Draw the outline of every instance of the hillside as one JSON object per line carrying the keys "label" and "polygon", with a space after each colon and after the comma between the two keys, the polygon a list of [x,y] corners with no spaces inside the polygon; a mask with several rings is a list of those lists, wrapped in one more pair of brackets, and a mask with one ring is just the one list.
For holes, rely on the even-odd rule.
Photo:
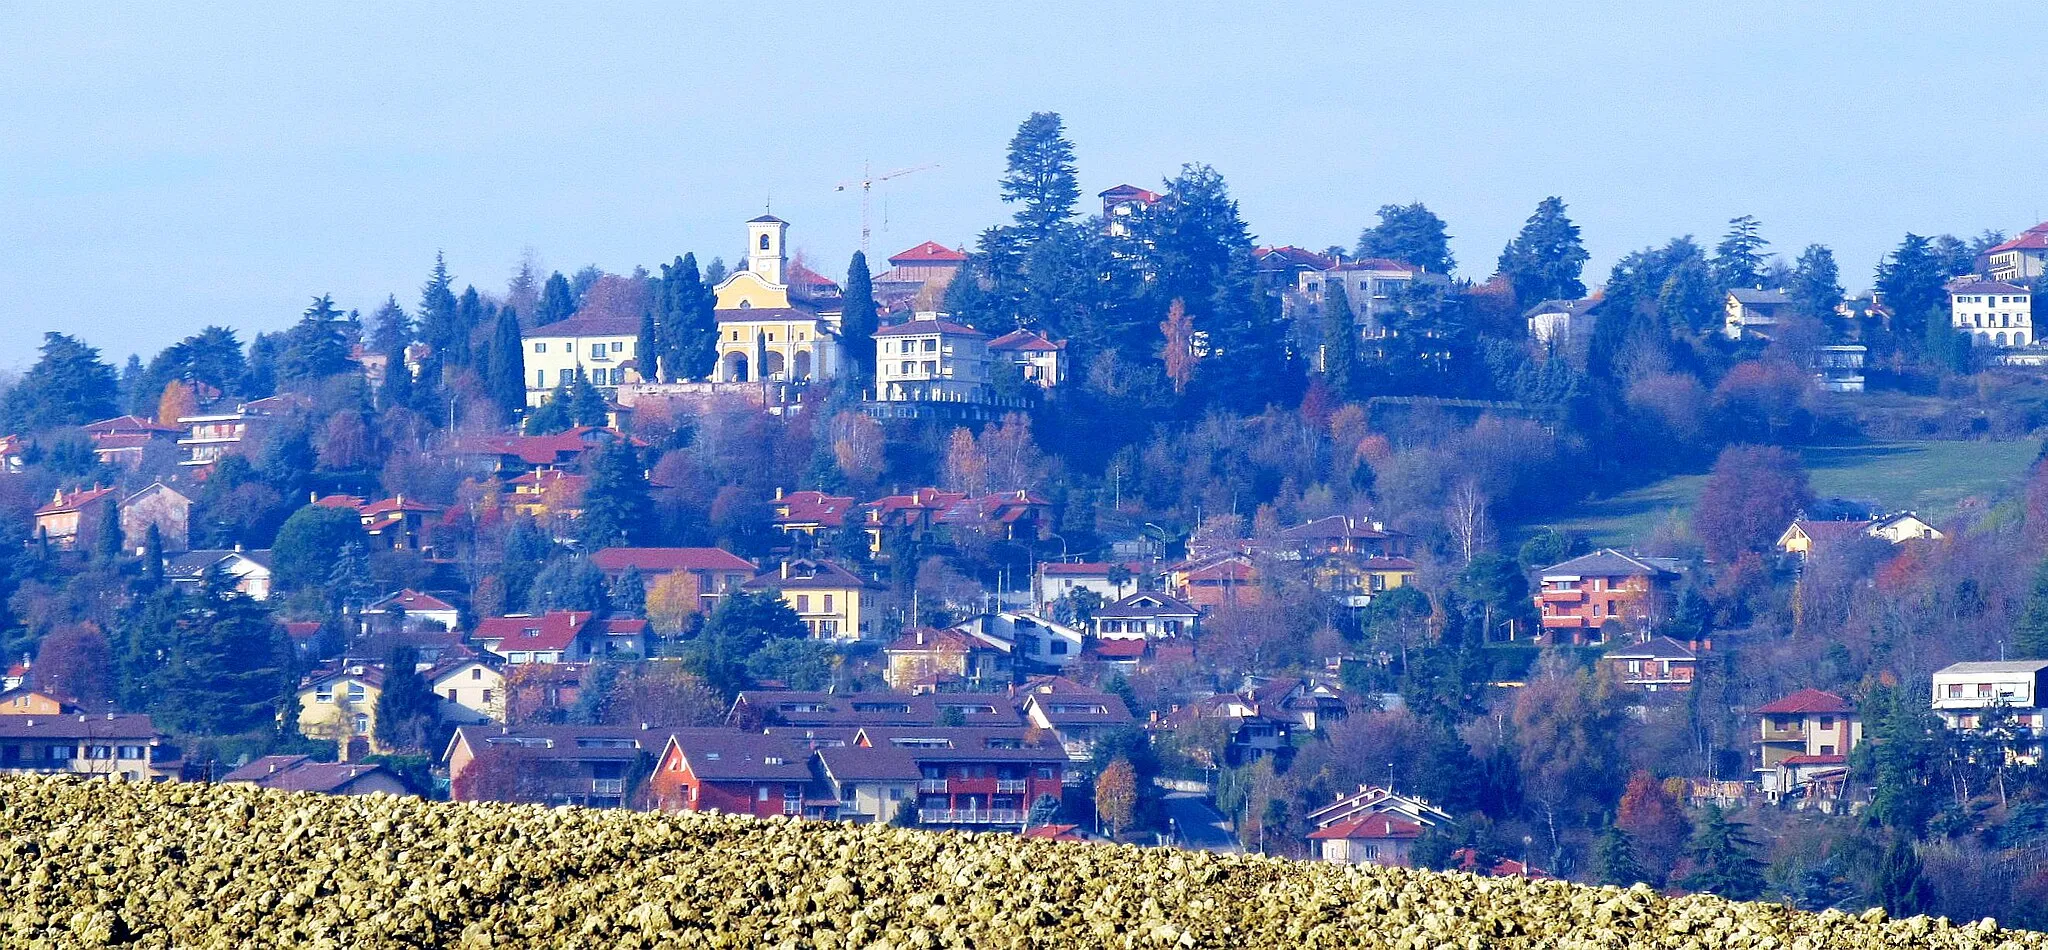
{"label": "hillside", "polygon": [[[1816,496],[1857,501],[1888,510],[1916,510],[1940,523],[1966,507],[1983,503],[2014,485],[2041,448],[2038,439],[2011,441],[1929,441],[1810,447],[1800,450]],[[1626,493],[1576,506],[1550,524],[1583,535],[1594,545],[1625,546],[1644,538],[1666,517],[1687,518],[1706,477],[1700,473],[1666,478]]]}
{"label": "hillside", "polygon": [[2048,935],[1928,920],[1806,913],[1710,898],[1665,899],[1649,891],[1372,868],[1349,869],[1260,858],[776,820],[296,795],[236,787],[89,783],[49,778],[19,778],[0,783],[0,940],[8,947],[137,946],[486,947],[1226,947],[1243,950],[1272,947],[2048,947]]}

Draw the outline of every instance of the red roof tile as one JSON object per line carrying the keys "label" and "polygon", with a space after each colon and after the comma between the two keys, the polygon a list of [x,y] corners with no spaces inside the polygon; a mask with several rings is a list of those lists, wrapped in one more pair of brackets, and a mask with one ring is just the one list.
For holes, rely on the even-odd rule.
{"label": "red roof tile", "polygon": [[753,564],[723,549],[668,547],[628,548],[613,547],[599,550],[591,556],[592,562],[606,573],[622,572],[629,568],[638,568],[642,574],[667,573],[679,571],[744,571],[751,577],[755,569]]}
{"label": "red roof tile", "polygon": [[97,487],[89,489],[80,489],[69,492],[58,490],[53,497],[52,501],[37,509],[36,515],[53,514],[76,510],[103,500],[110,500],[115,491],[112,487]]}
{"label": "red roof tile", "polygon": [[1854,712],[1854,704],[1839,695],[1812,688],[1805,688],[1758,708],[1756,712],[1762,714],[1803,714],[1807,713],[1844,714]]}
{"label": "red roof tile", "polygon": [[2026,230],[2016,237],[1989,249],[1988,254],[2014,250],[2037,250],[2048,249],[2048,221]]}
{"label": "red roof tile", "polygon": [[478,623],[474,635],[477,641],[498,640],[500,650],[546,651],[566,650],[589,623],[592,614],[585,611],[551,611],[539,617],[527,616],[507,616],[487,618]]}
{"label": "red roof tile", "polygon": [[988,348],[992,350],[1014,350],[1032,352],[1056,352],[1065,348],[1065,341],[1054,342],[1037,332],[1025,329],[1018,329],[996,338],[988,343]]}
{"label": "red roof tile", "polygon": [[1421,825],[1382,814],[1371,814],[1340,822],[1311,833],[1307,836],[1310,840],[1332,840],[1365,839],[1374,840],[1419,838],[1423,830]]}
{"label": "red roof tile", "polygon": [[948,248],[933,241],[928,241],[890,257],[887,261],[894,265],[929,263],[961,263],[967,259],[967,255],[960,251]]}

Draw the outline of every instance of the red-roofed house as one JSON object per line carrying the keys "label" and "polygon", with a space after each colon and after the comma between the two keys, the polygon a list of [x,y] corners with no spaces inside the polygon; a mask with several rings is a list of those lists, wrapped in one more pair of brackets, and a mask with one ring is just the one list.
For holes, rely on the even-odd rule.
{"label": "red-roofed house", "polygon": [[305,755],[274,755],[260,757],[218,779],[221,783],[243,783],[279,790],[312,792],[334,795],[364,795],[378,793],[393,795],[410,795],[396,775],[382,765],[338,762],[318,762]]}
{"label": "red-roofed house", "polygon": [[998,638],[960,629],[942,630],[920,627],[906,632],[886,648],[887,668],[885,679],[893,689],[909,691],[942,678],[958,678],[974,686],[1003,686],[1013,682],[1012,645]]}
{"label": "red-roofed house", "polygon": [[617,429],[579,426],[563,432],[549,435],[494,435],[460,438],[451,443],[446,450],[450,455],[488,462],[488,470],[503,474],[523,473],[535,468],[561,468],[578,464],[585,453],[595,448],[627,439],[636,447],[646,447],[646,442],[628,437]]}
{"label": "red-roofed house", "polygon": [[437,517],[444,511],[443,507],[406,499],[402,494],[372,502],[353,495],[334,494],[325,496],[312,496],[311,505],[356,511],[366,534],[375,548],[391,550],[425,550],[428,546],[428,526],[432,518]]}
{"label": "red-roofed house", "polygon": [[364,631],[395,631],[403,627],[416,627],[421,624],[430,624],[444,630],[456,630],[460,624],[460,613],[457,607],[439,598],[408,589],[387,595],[365,607],[359,613]]}
{"label": "red-roofed house", "polygon": [[832,818],[837,816],[839,799],[812,793],[811,751],[795,743],[730,728],[674,729],[662,751],[649,787],[658,807],[665,810],[708,811],[766,817],[783,815]]}
{"label": "red-roofed house", "polygon": [[1835,693],[1807,687],[1758,708],[1759,732],[1757,740],[1759,783],[1768,799],[1808,796],[1816,789],[1838,789],[1840,784],[1827,781],[1846,773],[1846,758],[1862,740],[1862,725],[1853,702]]}
{"label": "red-roofed house", "polygon": [[1317,829],[1306,837],[1317,846],[1322,861],[1343,864],[1375,864],[1385,866],[1411,866],[1412,845],[1428,829],[1451,824],[1451,816],[1421,799],[1400,795],[1390,790],[1369,785],[1306,816]]}
{"label": "red-roofed house", "polygon": [[875,401],[882,402],[990,403],[994,397],[990,386],[988,336],[976,329],[951,321],[945,313],[924,311],[914,313],[911,320],[874,330],[877,352]]}
{"label": "red-roofed house", "polygon": [[586,659],[602,648],[593,644],[592,613],[585,611],[550,611],[538,617],[530,615],[511,615],[482,619],[477,625],[472,637],[478,645],[512,665],[572,663]]}
{"label": "red-roofed house", "polygon": [[1987,252],[1989,276],[1998,281],[2028,280],[2048,275],[2048,221],[2026,230],[2016,237],[1991,248]]}
{"label": "red-roofed house", "polygon": [[987,345],[991,360],[1012,363],[1019,367],[1023,379],[1044,389],[1053,389],[1060,385],[1067,375],[1066,358],[1067,340],[1054,341],[1034,330],[1020,328],[991,340]]}
{"label": "red-roofed house", "polygon": [[941,513],[967,497],[964,493],[942,491],[935,488],[918,488],[908,493],[886,496],[860,506],[861,519],[870,540],[871,552],[877,556],[885,555],[885,537],[899,533],[911,540],[923,540],[931,531]]}
{"label": "red-roofed house", "polygon": [[1198,608],[1212,609],[1228,605],[1258,605],[1263,599],[1256,568],[1247,557],[1232,554],[1193,560],[1175,566],[1168,571],[1168,586],[1179,599]]}
{"label": "red-roofed house", "polygon": [[649,586],[658,576],[679,572],[689,573],[695,579],[702,609],[708,612],[715,606],[718,598],[746,583],[755,576],[756,570],[752,563],[720,548],[614,548],[603,548],[591,556],[592,563],[614,581],[630,568],[638,571]]}
{"label": "red-roofed house", "polygon": [[1079,826],[1070,824],[1048,824],[1025,829],[1018,835],[1023,838],[1064,842],[1083,842],[1087,840],[1079,831]]}
{"label": "red-roofed house", "polygon": [[19,435],[8,434],[0,437],[0,474],[19,474],[24,468],[27,444]]}
{"label": "red-roofed house", "polygon": [[1040,562],[1036,583],[1036,598],[1042,611],[1051,611],[1054,605],[1078,591],[1091,591],[1106,605],[1114,603],[1136,591],[1138,576],[1143,567],[1135,562],[1116,563],[1096,562]]}
{"label": "red-roofed house", "polygon": [[522,516],[562,526],[581,516],[583,494],[589,481],[586,476],[551,468],[540,468],[504,482],[512,510]]}
{"label": "red-roofed house", "polygon": [[1113,237],[1129,237],[1133,232],[1133,219],[1160,199],[1159,194],[1128,184],[1121,184],[1097,193],[1103,204],[1103,212],[1107,233]]}
{"label": "red-roofed house", "polygon": [[962,251],[946,247],[934,241],[927,241],[888,258],[890,270],[876,277],[875,283],[894,282],[915,283],[936,293],[944,289],[967,260],[967,255]]}
{"label": "red-roofed house", "polygon": [[36,510],[34,517],[36,535],[59,549],[72,549],[80,543],[80,538],[92,538],[107,519],[117,518],[116,503],[116,488],[96,486],[68,491],[58,489],[50,502]]}
{"label": "red-roofed house", "polygon": [[1951,325],[1979,347],[1994,348],[2023,347],[2037,341],[2031,327],[2032,291],[2029,287],[1996,280],[1966,279],[1950,283],[1947,288],[1951,305]]}
{"label": "red-roofed house", "polygon": [[785,493],[777,487],[775,501],[775,522],[777,529],[789,535],[801,534],[813,536],[822,531],[835,531],[844,527],[847,514],[854,509],[855,499],[850,496],[835,496],[812,490]]}
{"label": "red-roofed house", "polygon": [[95,456],[104,464],[134,469],[140,466],[148,452],[159,447],[166,452],[174,451],[178,435],[185,430],[175,426],[162,424],[133,415],[125,415],[88,424],[81,428],[92,442]]}

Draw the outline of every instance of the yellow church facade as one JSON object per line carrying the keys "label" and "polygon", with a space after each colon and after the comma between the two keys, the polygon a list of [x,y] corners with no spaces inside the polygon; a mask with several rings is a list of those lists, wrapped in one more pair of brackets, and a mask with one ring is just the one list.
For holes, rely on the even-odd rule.
{"label": "yellow church facade", "polygon": [[792,296],[786,241],[788,224],[768,214],[749,221],[747,268],[734,272],[715,288],[718,331],[718,358],[711,381],[723,383],[774,381],[799,382],[835,378],[843,372],[845,355],[839,337],[841,311],[835,302],[829,306]]}

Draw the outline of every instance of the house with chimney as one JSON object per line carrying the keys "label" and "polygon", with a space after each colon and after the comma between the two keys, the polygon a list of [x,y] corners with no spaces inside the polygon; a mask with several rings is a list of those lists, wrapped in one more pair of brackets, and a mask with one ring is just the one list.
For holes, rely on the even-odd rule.
{"label": "house with chimney", "polygon": [[785,492],[777,487],[774,501],[774,523],[777,529],[792,540],[801,535],[814,541],[820,533],[832,534],[844,528],[848,514],[855,510],[855,499],[850,496],[836,496],[813,490]]}
{"label": "house with chimney", "polygon": [[443,701],[438,714],[443,722],[476,724],[506,721],[507,681],[500,662],[494,654],[473,654],[451,655],[422,673],[432,690]]}
{"label": "house with chimney", "polygon": [[394,633],[410,629],[435,629],[451,631],[460,629],[460,610],[454,605],[438,597],[409,589],[402,589],[373,601],[357,613],[363,633]]}
{"label": "house with chimney", "polygon": [[629,618],[596,619],[591,612],[554,610],[538,615],[514,614],[480,620],[472,634],[473,642],[511,665],[576,663],[604,657],[646,657],[648,628],[645,619]]}
{"label": "house with chimney", "polygon": [[1027,722],[1054,735],[1073,761],[1088,762],[1092,757],[1096,740],[1102,736],[1130,726],[1133,722],[1132,712],[1121,698],[1113,694],[1085,689],[1063,688],[1059,677],[1047,677],[1037,681],[1026,689],[1022,709]]}
{"label": "house with chimney", "polygon": [[726,593],[739,589],[759,572],[753,563],[720,548],[684,547],[612,547],[598,550],[591,555],[591,562],[602,571],[609,582],[614,582],[629,569],[637,571],[650,588],[656,578],[666,574],[683,573],[691,576],[699,593],[700,609],[708,613]]}
{"label": "house with chimney", "polygon": [[1390,789],[1364,785],[1358,791],[1310,813],[1306,819],[1316,827],[1307,837],[1322,862],[1338,864],[1369,864],[1394,867],[1413,867],[1412,850],[1415,842],[1431,829],[1449,827],[1453,822],[1451,815],[1419,798],[1399,794]]}
{"label": "house with chimney", "polygon": [[1768,800],[1826,801],[1839,798],[1848,772],[1847,758],[1862,741],[1862,724],[1854,703],[1841,695],[1807,687],[1757,708],[1758,734],[1756,739],[1758,784]]}
{"label": "house with chimney", "polygon": [[990,340],[987,346],[991,361],[1000,364],[1006,363],[1015,366],[1024,381],[1045,390],[1056,389],[1067,377],[1067,340],[1054,341],[1036,330],[1020,328]]}
{"label": "house with chimney", "polygon": [[178,435],[185,430],[178,426],[159,423],[153,420],[131,415],[124,415],[87,424],[81,428],[92,444],[94,455],[102,464],[132,470],[140,468],[146,457],[155,456],[169,458],[175,454]]}
{"label": "house with chimney", "polygon": [[450,779],[449,799],[459,801],[488,800],[591,807],[624,807],[650,774],[654,759],[666,743],[669,732],[640,726],[540,725],[465,725],[455,728],[441,759]]}
{"label": "house with chimney", "polygon": [[1202,612],[1194,605],[1162,593],[1142,591],[1127,596],[1095,611],[1091,619],[1092,635],[1101,640],[1154,640],[1193,636]]}
{"label": "house with chimney", "polygon": [[395,773],[379,764],[320,762],[304,755],[272,755],[260,757],[220,777],[217,781],[226,784],[246,784],[278,790],[349,796],[375,794],[402,796],[411,794]]}
{"label": "house with chimney", "polygon": [[376,708],[384,686],[385,672],[382,664],[345,659],[313,670],[303,678],[296,692],[298,707],[297,723],[300,734],[311,740],[334,743],[342,761],[351,761],[383,750],[375,740]]}
{"label": "house with chimney", "polygon": [[793,558],[784,561],[774,570],[760,574],[741,585],[742,589],[759,592],[772,590],[800,617],[812,638],[830,641],[857,641],[869,633],[869,619],[863,611],[864,601],[872,586],[857,575],[829,561],[806,558]]}
{"label": "house with chimney", "polygon": [[885,680],[892,689],[903,691],[930,691],[942,689],[978,689],[1007,686],[1014,681],[1013,644],[992,636],[968,630],[915,627],[906,631],[885,648],[886,665]]}
{"label": "house with chimney", "polygon": [[254,600],[268,600],[273,584],[272,552],[268,549],[195,549],[168,557],[165,566],[165,577],[173,584],[188,592],[202,589],[206,572],[216,570],[232,577],[234,589]]}
{"label": "house with chimney", "polygon": [[792,816],[831,819],[837,817],[841,800],[814,787],[810,750],[797,743],[731,728],[670,729],[648,787],[656,807],[663,810],[702,811],[763,817]]}
{"label": "house with chimney", "polygon": [[1017,831],[1025,826],[1031,805],[1042,797],[1060,800],[1069,753],[1048,738],[1035,736],[1027,727],[907,727],[877,726],[861,728],[851,744],[862,748],[896,750],[907,755],[917,768],[917,817],[922,826],[970,830],[999,829]]}
{"label": "house with chimney", "polygon": [[116,523],[118,494],[115,488],[95,485],[89,488],[57,489],[51,500],[34,511],[34,536],[57,549],[68,550],[89,545],[107,523]]}
{"label": "house with chimney", "polygon": [[145,547],[150,528],[155,527],[164,554],[175,554],[188,550],[190,533],[190,514],[195,502],[185,494],[158,481],[122,499],[118,508],[125,549],[138,552]]}
{"label": "house with chimney", "polygon": [[445,512],[443,507],[406,499],[403,495],[372,501],[356,496],[336,494],[312,497],[311,504],[322,507],[355,511],[371,546],[381,550],[424,551],[431,548],[430,527]]}
{"label": "house with chimney", "polygon": [[2048,221],[2027,229],[2012,239],[1990,248],[1986,253],[1989,275],[1992,280],[2009,282],[2036,279],[2048,275]]}
{"label": "house with chimney", "polygon": [[139,782],[177,781],[183,770],[181,751],[158,731],[149,715],[108,713],[97,715],[80,713],[51,716],[34,715],[0,716],[0,773],[63,773]]}
{"label": "house with chimney", "polygon": [[1668,692],[1681,693],[1690,690],[1698,669],[1698,649],[1702,644],[1684,644],[1666,636],[1651,636],[1612,645],[1601,657],[1600,664],[1621,685],[1649,693]]}
{"label": "house with chimney", "polygon": [[1828,546],[1848,543],[1860,537],[1874,538],[1895,545],[1918,540],[1941,540],[1945,536],[1942,532],[1913,512],[1905,511],[1865,519],[1817,520],[1802,517],[1794,520],[1775,542],[1776,549],[1786,555],[1807,558]]}

